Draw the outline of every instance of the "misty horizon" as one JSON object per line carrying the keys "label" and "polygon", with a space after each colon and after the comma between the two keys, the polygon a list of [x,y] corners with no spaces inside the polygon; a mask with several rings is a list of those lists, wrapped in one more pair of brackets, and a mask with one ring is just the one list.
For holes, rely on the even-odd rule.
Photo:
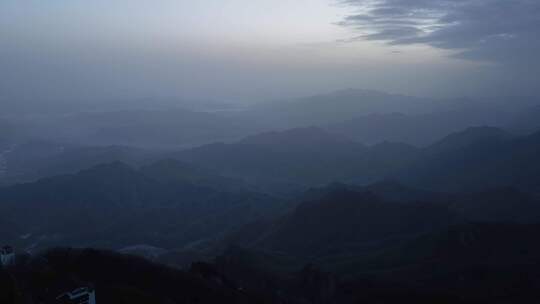
{"label": "misty horizon", "polygon": [[77,0],[0,0],[0,304],[319,304],[398,303],[495,304],[540,303],[540,82],[540,0]]}
{"label": "misty horizon", "polygon": [[[208,0],[198,2],[165,0],[158,2],[142,0],[132,3],[121,1],[109,5],[102,1],[92,3],[57,1],[53,4],[7,0],[0,4],[2,54],[0,61],[4,80],[0,91],[2,100],[91,100],[110,100],[168,96],[181,96],[188,99],[239,101],[285,99],[328,92],[351,87],[393,92],[406,95],[454,98],[463,97],[539,95],[534,77],[539,70],[535,54],[539,51],[537,4],[533,1],[465,1],[453,6],[445,4],[447,0],[438,0],[430,3],[388,0],[370,1],[319,0],[288,2],[265,1],[253,4],[240,0],[225,3]],[[489,28],[495,17],[506,21]]]}

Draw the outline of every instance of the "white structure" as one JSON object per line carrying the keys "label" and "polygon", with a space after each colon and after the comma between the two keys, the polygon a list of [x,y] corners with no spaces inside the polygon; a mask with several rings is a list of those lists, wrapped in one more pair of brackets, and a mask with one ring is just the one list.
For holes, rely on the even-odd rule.
{"label": "white structure", "polygon": [[95,294],[95,290],[91,288],[86,287],[82,287],[66,293],[62,294],[56,298],[58,304],[96,304]]}
{"label": "white structure", "polygon": [[5,266],[3,267],[14,265],[15,263],[15,254],[12,247],[8,246],[5,246],[0,249],[0,262],[1,266]]}

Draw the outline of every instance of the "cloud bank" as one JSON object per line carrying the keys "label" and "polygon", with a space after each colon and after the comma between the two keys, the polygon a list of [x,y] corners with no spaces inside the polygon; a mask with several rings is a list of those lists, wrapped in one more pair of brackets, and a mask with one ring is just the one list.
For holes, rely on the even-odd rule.
{"label": "cloud bank", "polygon": [[427,44],[436,48],[455,51],[457,57],[472,60],[485,61],[524,67],[539,66],[538,54],[540,54],[540,1],[536,0],[343,0],[344,3],[359,8],[355,13],[346,17],[340,24],[354,29],[360,33],[355,39],[382,41],[395,45]]}

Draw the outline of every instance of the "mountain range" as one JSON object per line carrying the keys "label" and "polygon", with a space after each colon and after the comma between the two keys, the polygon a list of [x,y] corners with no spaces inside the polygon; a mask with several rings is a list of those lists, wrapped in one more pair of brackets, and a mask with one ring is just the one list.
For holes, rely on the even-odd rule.
{"label": "mountain range", "polygon": [[[232,191],[218,190],[219,179],[208,186],[190,181],[175,179],[173,183],[169,182],[170,170],[166,170],[162,178],[155,178],[161,168],[159,163],[155,167],[149,166],[140,171],[118,162],[93,167],[75,174],[46,178],[36,182],[0,188],[1,214],[6,218],[17,223],[19,238],[12,241],[31,250],[49,247],[54,245],[89,246],[118,249],[127,246],[142,244],[171,248],[180,248],[192,242],[215,238],[228,231],[257,218],[271,216],[280,204],[278,200],[267,195],[245,190]],[[223,188],[227,188],[230,183],[225,182]]]}
{"label": "mountain range", "polygon": [[[61,131],[55,141],[32,137],[5,136],[0,139],[0,240],[15,247],[16,263],[0,267],[0,303],[54,303],[58,293],[85,285],[96,287],[99,303],[272,303],[311,304],[358,303],[538,303],[540,286],[539,247],[536,243],[540,220],[540,135],[536,126],[534,109],[509,113],[502,108],[462,99],[453,103],[366,91],[347,91],[221,113],[199,113],[182,110],[144,110],[64,115],[58,122],[36,119],[34,127]],[[108,145],[122,138],[125,145]],[[386,111],[392,104],[397,113]],[[252,124],[243,115],[251,115]]]}

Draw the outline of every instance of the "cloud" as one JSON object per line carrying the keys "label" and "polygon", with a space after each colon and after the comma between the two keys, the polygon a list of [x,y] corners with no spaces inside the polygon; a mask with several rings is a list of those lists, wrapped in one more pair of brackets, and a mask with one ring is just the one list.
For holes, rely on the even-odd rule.
{"label": "cloud", "polygon": [[466,59],[495,62],[507,65],[539,67],[538,53],[540,55],[540,0],[344,0],[341,2],[359,8],[356,13],[348,16],[339,23],[343,26],[351,28],[358,32],[359,36],[352,40],[359,39],[381,41],[394,45],[426,44],[441,49],[454,50],[457,57]]}

